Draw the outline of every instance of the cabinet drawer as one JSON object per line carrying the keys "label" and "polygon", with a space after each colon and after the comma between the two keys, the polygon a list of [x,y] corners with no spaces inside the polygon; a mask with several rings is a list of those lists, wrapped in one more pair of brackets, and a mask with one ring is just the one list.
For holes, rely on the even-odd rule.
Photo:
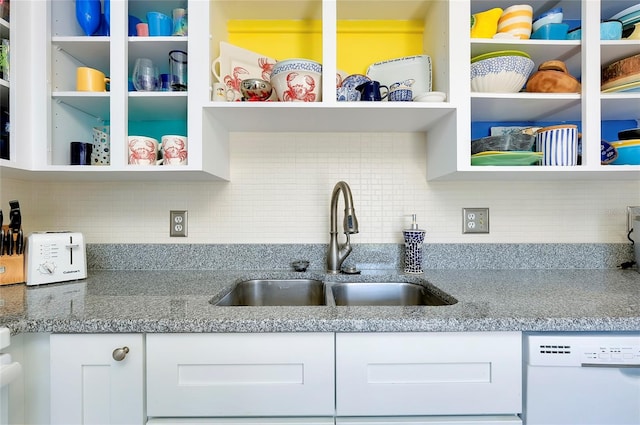
{"label": "cabinet drawer", "polygon": [[521,335],[517,332],[488,332],[466,333],[426,333],[336,334],[336,384],[337,416],[425,415],[512,414],[521,413],[522,391]]}
{"label": "cabinet drawer", "polygon": [[332,333],[287,334],[153,334],[147,336],[147,416],[332,416],[334,412],[334,337]]}
{"label": "cabinet drawer", "polygon": [[517,415],[494,415],[466,416],[423,416],[401,417],[359,417],[337,418],[335,425],[522,425],[522,421]]}

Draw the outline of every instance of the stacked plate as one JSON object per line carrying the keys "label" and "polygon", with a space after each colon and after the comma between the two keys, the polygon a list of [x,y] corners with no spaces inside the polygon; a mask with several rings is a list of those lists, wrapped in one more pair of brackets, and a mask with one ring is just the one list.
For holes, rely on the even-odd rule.
{"label": "stacked plate", "polygon": [[471,156],[471,165],[476,165],[515,166],[519,166],[536,165],[542,160],[543,154],[542,152],[523,151],[485,151]]}
{"label": "stacked plate", "polygon": [[623,28],[623,38],[629,34],[626,34],[627,31],[633,31],[634,25],[640,21],[640,3],[639,3],[627,8],[616,14],[612,16],[609,20],[618,20],[622,22]]}
{"label": "stacked plate", "polygon": [[622,59],[607,66],[602,69],[602,80],[601,89],[602,93],[627,92],[635,92],[640,91],[640,54]]}
{"label": "stacked plate", "polygon": [[416,55],[377,62],[369,66],[366,73],[367,77],[372,80],[378,81],[383,85],[390,87],[393,83],[409,80],[413,80],[411,86],[414,97],[432,91],[432,64],[431,57],[427,55]]}

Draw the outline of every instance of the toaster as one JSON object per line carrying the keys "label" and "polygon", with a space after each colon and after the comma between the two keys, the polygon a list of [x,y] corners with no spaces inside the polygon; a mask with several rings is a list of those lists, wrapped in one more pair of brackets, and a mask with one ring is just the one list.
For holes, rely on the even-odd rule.
{"label": "toaster", "polygon": [[59,232],[35,232],[29,235],[25,249],[25,272],[27,285],[37,285],[83,279],[87,277],[86,262],[86,249],[83,234],[76,232],[61,231]]}

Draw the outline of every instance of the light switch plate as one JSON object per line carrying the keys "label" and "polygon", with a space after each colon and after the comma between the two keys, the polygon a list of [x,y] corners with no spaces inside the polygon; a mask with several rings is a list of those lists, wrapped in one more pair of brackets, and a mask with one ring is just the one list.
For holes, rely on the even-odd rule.
{"label": "light switch plate", "polygon": [[463,208],[463,233],[489,233],[489,208]]}

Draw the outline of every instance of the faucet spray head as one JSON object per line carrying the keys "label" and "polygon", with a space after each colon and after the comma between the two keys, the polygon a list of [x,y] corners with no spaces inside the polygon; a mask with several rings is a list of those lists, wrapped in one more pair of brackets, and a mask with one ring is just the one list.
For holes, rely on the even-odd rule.
{"label": "faucet spray head", "polygon": [[352,207],[350,210],[345,209],[345,214],[343,224],[345,234],[354,234],[359,232],[358,223],[357,218],[354,211]]}

